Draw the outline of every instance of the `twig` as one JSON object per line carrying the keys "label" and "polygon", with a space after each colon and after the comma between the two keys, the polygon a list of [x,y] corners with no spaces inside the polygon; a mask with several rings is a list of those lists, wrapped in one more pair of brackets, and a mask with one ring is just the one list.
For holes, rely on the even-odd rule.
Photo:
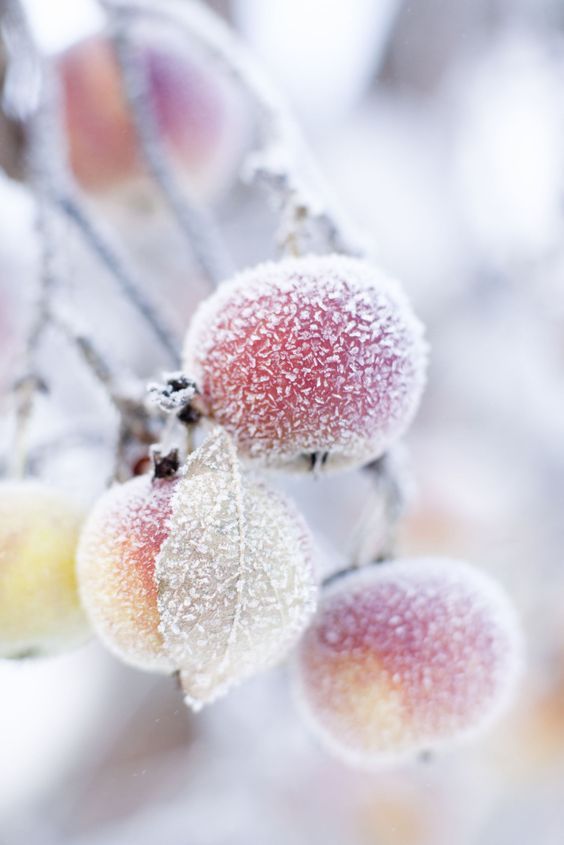
{"label": "twig", "polygon": [[140,284],[131,269],[113,245],[94,216],[88,211],[80,200],[69,192],[52,193],[52,200],[55,205],[75,226],[85,242],[118,283],[127,299],[151,328],[175,366],[179,363],[178,346],[168,327],[156,309],[143,292]]}
{"label": "twig", "polygon": [[81,354],[83,359],[106,389],[107,394],[120,413],[122,438],[129,439],[137,437],[144,442],[153,436],[153,425],[149,425],[142,390],[137,397],[123,395],[117,391],[114,377],[108,365],[85,332],[78,332],[71,323],[53,310],[53,296],[58,284],[55,220],[51,211],[55,205],[75,223],[84,239],[117,279],[128,299],[151,327],[176,366],[178,362],[177,346],[164,323],[144,294],[124,262],[112,248],[92,216],[72,194],[62,151],[64,147],[58,115],[58,93],[48,66],[43,60],[36,46],[21,4],[20,0],[4,0],[2,11],[2,27],[9,54],[8,73],[5,88],[5,109],[23,123],[28,177],[37,199],[36,225],[40,247],[40,286],[25,349],[23,374],[14,387],[16,429],[11,458],[11,471],[18,476],[25,472],[27,434],[37,391],[44,384],[35,370],[36,352],[46,329],[51,323],[64,333]]}
{"label": "twig", "polygon": [[75,320],[66,315],[59,309],[51,309],[49,313],[49,321],[69,342],[80,354],[84,362],[100,384],[104,386],[109,397],[114,401],[121,395],[117,377],[112,366],[98,348],[92,338],[90,338],[84,330],[78,328]]}
{"label": "twig", "polygon": [[396,447],[393,452],[389,452],[364,467],[363,471],[371,477],[372,491],[358,522],[353,538],[352,568],[357,568],[372,562],[377,562],[390,559],[393,555],[397,527],[412,493],[412,481],[407,466],[406,456],[400,447]]}
{"label": "twig", "polygon": [[120,70],[124,93],[128,102],[137,138],[149,172],[188,242],[204,277],[214,286],[229,275],[231,267],[219,235],[210,214],[189,198],[186,189],[179,189],[178,181],[168,159],[157,120],[145,64],[139,47],[130,36],[132,20],[127,10],[117,9],[105,0],[99,0],[102,6],[110,16],[113,32],[113,43]]}
{"label": "twig", "polygon": [[66,148],[60,117],[59,91],[49,65],[41,56],[29,28],[20,0],[4,0],[3,21],[10,58],[5,96],[8,110],[24,123],[30,180],[43,208],[42,215],[51,203],[55,205],[74,223],[86,244],[97,256],[120,286],[122,292],[152,330],[176,367],[180,359],[177,344],[166,322],[155,306],[144,293],[142,285],[124,259],[113,246],[93,214],[87,210],[80,198],[73,190],[64,152]]}
{"label": "twig", "polygon": [[80,354],[85,364],[105,390],[106,394],[115,408],[119,416],[119,427],[117,443],[114,478],[124,481],[134,473],[129,454],[132,448],[137,449],[141,446],[148,451],[148,447],[161,437],[166,423],[164,413],[156,413],[155,407],[148,401],[144,384],[134,378],[116,372],[88,334],[78,327],[75,321],[58,311],[50,313],[50,321]]}
{"label": "twig", "polygon": [[25,167],[37,196],[36,225],[40,243],[40,266],[39,285],[23,356],[22,373],[14,385],[15,418],[15,433],[10,462],[10,472],[17,477],[25,472],[28,430],[37,392],[46,385],[35,370],[36,353],[49,321],[49,310],[56,284],[55,259],[51,239],[47,234],[50,224],[45,207],[43,174],[46,156],[51,152],[43,146],[42,137],[47,117],[47,94],[39,56],[36,50],[26,17],[18,0],[5,0],[2,9],[2,32],[8,55],[8,65],[3,95],[3,110],[21,125],[25,144]]}
{"label": "twig", "polygon": [[36,229],[40,235],[41,252],[39,286],[30,327],[27,337],[22,363],[22,374],[15,383],[13,393],[15,408],[15,430],[10,463],[10,474],[17,478],[25,474],[28,432],[38,391],[47,389],[47,385],[42,377],[36,371],[36,354],[49,322],[50,305],[54,290],[56,277],[53,268],[54,256],[47,239],[42,236],[48,223],[45,217],[43,202],[39,200],[37,206]]}
{"label": "twig", "polygon": [[367,252],[367,240],[349,231],[350,227],[319,197],[319,185],[322,181],[311,161],[307,162],[309,172],[318,186],[316,191],[306,187],[298,168],[298,158],[305,159],[305,154],[296,125],[247,52],[221,19],[202,4],[189,0],[161,2],[159,8],[145,0],[103,0],[107,8],[127,13],[132,17],[154,20],[182,29],[190,38],[195,38],[211,59],[225,72],[234,78],[247,95],[251,96],[258,114],[257,142],[254,149],[248,156],[243,171],[248,181],[263,186],[279,206],[281,218],[279,241],[281,246],[294,252],[301,251],[318,244],[321,251],[346,253],[355,255]]}

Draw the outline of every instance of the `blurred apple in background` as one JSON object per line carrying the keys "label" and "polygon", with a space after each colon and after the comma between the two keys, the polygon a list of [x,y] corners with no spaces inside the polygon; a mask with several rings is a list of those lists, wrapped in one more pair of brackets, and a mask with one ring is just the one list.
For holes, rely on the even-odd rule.
{"label": "blurred apple in background", "polygon": [[[203,202],[217,197],[233,177],[244,147],[245,121],[240,97],[234,85],[209,59],[205,59],[181,31],[153,24],[148,32],[146,26],[133,36],[139,48],[162,138],[173,156],[179,175],[192,196]],[[71,168],[79,184],[87,191],[102,192],[127,185],[142,176],[144,167],[112,43],[105,34],[96,34],[71,46],[58,59]]]}

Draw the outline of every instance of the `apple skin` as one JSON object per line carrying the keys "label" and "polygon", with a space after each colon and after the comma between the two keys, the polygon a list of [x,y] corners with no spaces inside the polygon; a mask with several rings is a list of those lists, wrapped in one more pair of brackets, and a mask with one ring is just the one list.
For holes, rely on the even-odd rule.
{"label": "apple skin", "polygon": [[427,348],[421,323],[413,313],[399,284],[366,261],[338,255],[310,256],[266,263],[247,269],[219,287],[197,310],[186,334],[183,369],[197,382],[206,412],[234,438],[242,455],[272,468],[298,472],[312,469],[312,456],[324,456],[319,467],[325,471],[356,468],[382,455],[408,428],[416,412],[425,383]]}
{"label": "apple skin", "polygon": [[[150,36],[144,35],[139,45],[162,139],[173,157],[179,176],[194,199],[204,202],[213,201],[231,179],[241,157],[246,133],[245,109],[234,85],[197,56],[182,39],[160,33]],[[59,74],[70,165],[77,182],[86,191],[97,195],[137,182],[146,173],[125,94],[117,60],[111,41],[103,34],[95,34],[73,45],[58,57],[57,66]]]}
{"label": "apple skin", "polygon": [[83,643],[89,635],[89,629],[79,601],[75,569],[75,555],[83,514],[68,498],[57,490],[40,482],[24,480],[0,482],[0,658],[54,654]]}
{"label": "apple skin", "polygon": [[427,750],[439,749],[479,733],[501,714],[511,698],[522,664],[522,640],[515,612],[500,586],[489,576],[463,562],[439,558],[413,558],[372,565],[344,574],[329,584],[322,595],[316,617],[299,644],[295,677],[299,706],[316,735],[330,751],[359,768],[373,769]]}

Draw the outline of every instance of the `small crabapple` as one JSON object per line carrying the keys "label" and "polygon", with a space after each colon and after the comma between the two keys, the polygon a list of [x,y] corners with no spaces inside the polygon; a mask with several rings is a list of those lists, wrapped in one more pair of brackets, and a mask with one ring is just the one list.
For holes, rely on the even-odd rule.
{"label": "small crabapple", "polygon": [[159,617],[157,605],[157,584],[154,576],[156,556],[167,533],[167,526],[171,511],[171,500],[177,483],[175,479],[158,479],[152,482],[147,474],[113,487],[100,498],[88,518],[81,535],[78,556],[78,575],[83,604],[95,630],[110,649],[128,662],[145,669],[160,671],[172,671],[174,667],[168,658],[159,628]]}
{"label": "small crabapple", "polygon": [[14,657],[55,653],[83,642],[88,634],[88,627],[79,602],[75,571],[75,555],[82,514],[66,496],[46,484],[28,480],[18,481],[4,481],[0,483],[0,657]]}
{"label": "small crabapple", "polygon": [[186,336],[185,369],[198,384],[207,413],[233,435],[242,454],[268,466],[300,470],[317,464],[335,469],[359,466],[381,455],[407,428],[415,413],[422,392],[426,366],[426,347],[421,326],[398,285],[365,261],[336,255],[285,259],[251,268],[223,285],[199,307]]}
{"label": "small crabapple", "polygon": [[343,759],[364,768],[376,768],[383,763],[462,739],[488,725],[502,710],[513,689],[521,659],[521,639],[512,606],[500,587],[488,576],[463,563],[441,558],[420,558],[380,564],[348,572],[327,585],[316,617],[300,643],[296,667],[296,686],[299,703],[309,723],[325,745]]}
{"label": "small crabapple", "polygon": [[[243,109],[232,85],[207,63],[177,34],[153,29],[152,33],[139,35],[139,47],[162,138],[172,153],[192,195],[203,201],[213,198],[230,178],[241,155],[245,135]],[[126,185],[143,174],[143,164],[116,57],[110,39],[103,34],[96,34],[72,46],[59,57],[58,63],[71,168],[78,182],[85,190],[98,193]]]}
{"label": "small crabapple", "polygon": [[187,702],[196,709],[224,693],[232,684],[280,659],[305,627],[314,608],[315,589],[309,533],[291,504],[263,485],[240,475],[234,445],[219,428],[189,459],[179,474],[167,479],[142,476],[110,489],[95,506],[82,533],[78,558],[81,597],[96,631],[113,652],[130,664],[150,670],[168,672],[179,671]]}

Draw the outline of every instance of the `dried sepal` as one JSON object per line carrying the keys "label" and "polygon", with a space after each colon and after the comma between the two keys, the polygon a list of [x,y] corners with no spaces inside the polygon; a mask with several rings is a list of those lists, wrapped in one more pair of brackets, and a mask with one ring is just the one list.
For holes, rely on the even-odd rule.
{"label": "dried sepal", "polygon": [[165,373],[163,383],[151,383],[148,387],[148,394],[149,400],[161,410],[166,413],[178,413],[183,411],[190,403],[197,392],[195,383],[181,372]]}

